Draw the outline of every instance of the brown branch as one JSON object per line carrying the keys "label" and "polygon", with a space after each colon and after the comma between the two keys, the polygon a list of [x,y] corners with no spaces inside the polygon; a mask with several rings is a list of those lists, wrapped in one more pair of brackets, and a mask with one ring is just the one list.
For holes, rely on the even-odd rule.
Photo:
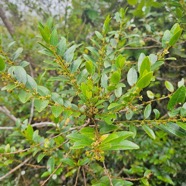
{"label": "brown branch", "polygon": [[1,181],[13,173],[27,163],[31,158],[30,156],[29,158],[28,158],[20,164],[11,170],[6,174],[4,176],[0,177],[0,181]]}
{"label": "brown branch", "polygon": [[77,186],[78,182],[78,180],[80,169],[82,167],[78,167],[78,169],[75,182],[74,186]]}
{"label": "brown branch", "polygon": [[4,113],[5,115],[9,117],[12,121],[16,122],[17,120],[17,118],[13,115],[12,115],[8,109],[4,106],[0,106],[0,112]]}
{"label": "brown branch", "polygon": [[3,9],[2,8],[1,6],[0,9],[0,16],[3,22],[11,36],[13,37],[14,33],[14,31],[13,26],[7,18],[5,13]]}

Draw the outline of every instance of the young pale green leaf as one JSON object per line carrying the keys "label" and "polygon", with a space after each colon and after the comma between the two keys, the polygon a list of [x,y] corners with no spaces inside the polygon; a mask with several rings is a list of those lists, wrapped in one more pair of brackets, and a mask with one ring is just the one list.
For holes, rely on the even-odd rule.
{"label": "young pale green leaf", "polygon": [[146,57],[144,53],[141,53],[138,59],[138,72],[140,72],[141,65],[145,57]]}
{"label": "young pale green leaf", "polygon": [[0,71],[3,71],[5,68],[5,63],[3,58],[1,56],[0,59]]}
{"label": "young pale green leaf", "polygon": [[170,46],[172,46],[176,43],[180,36],[182,32],[182,30],[179,24],[177,23],[175,23],[171,29],[170,31],[171,35],[171,38],[169,42]]}
{"label": "young pale green leaf", "polygon": [[150,54],[149,57],[149,59],[151,63],[151,65],[155,64],[158,58],[157,55],[153,54]]}
{"label": "young pale green leaf", "polygon": [[171,92],[174,92],[174,87],[171,82],[167,81],[165,81],[165,85],[167,89]]}
{"label": "young pale green leaf", "polygon": [[56,46],[58,43],[58,34],[56,29],[54,29],[51,34],[50,40],[50,44],[54,46]]}
{"label": "young pale green leaf", "polygon": [[172,110],[176,105],[180,103],[184,103],[186,96],[186,89],[183,85],[182,87],[178,88],[170,98],[170,99],[167,106],[168,110]]}
{"label": "young pale green leaf", "polygon": [[61,56],[63,56],[67,48],[66,38],[62,37],[61,38],[57,46],[57,54]]}
{"label": "young pale green leaf", "polygon": [[40,112],[42,111],[48,106],[49,102],[50,101],[46,100],[35,99],[34,101],[34,105],[37,111]]}
{"label": "young pale green leaf", "polygon": [[95,33],[98,39],[102,40],[103,38],[103,36],[100,32],[96,31],[95,32]]}
{"label": "young pale green leaf", "polygon": [[73,45],[69,48],[68,48],[64,54],[64,59],[67,60],[65,61],[69,63],[72,62],[72,61],[74,57],[74,53],[76,49],[79,45]]}
{"label": "young pale green leaf", "polygon": [[53,114],[55,118],[59,117],[60,115],[63,111],[63,107],[62,107],[59,105],[55,105],[51,107],[52,113]]}
{"label": "young pale green leaf", "polygon": [[28,140],[32,140],[34,131],[32,126],[29,124],[24,132],[25,136]]}
{"label": "young pale green leaf", "polygon": [[137,72],[133,66],[132,69],[131,67],[127,74],[127,81],[131,87],[132,86],[137,82],[138,77]]}
{"label": "young pale green leaf", "polygon": [[144,113],[144,117],[145,119],[149,118],[149,117],[151,114],[152,109],[151,104],[148,104],[145,108]]}
{"label": "young pale green leaf", "polygon": [[141,89],[142,89],[148,86],[150,83],[153,76],[153,74],[154,73],[150,72],[148,73],[142,77],[137,81],[136,86]]}
{"label": "young pale green leaf", "polygon": [[87,70],[90,74],[92,74],[94,70],[94,67],[91,61],[87,61],[85,64],[85,66]]}
{"label": "young pale green leaf", "polygon": [[32,96],[33,95],[29,92],[24,91],[26,90],[21,90],[18,95],[19,100],[23,103],[26,103]]}
{"label": "young pale green leaf", "polygon": [[85,127],[81,129],[80,132],[82,134],[88,137],[89,138],[93,139],[95,136],[95,132],[94,128],[89,127]]}
{"label": "young pale green leaf", "polygon": [[121,69],[123,68],[126,61],[126,58],[124,57],[120,54],[120,56],[119,54],[116,60],[116,66]]}
{"label": "young pale green leaf", "polygon": [[155,113],[155,118],[158,119],[159,119],[160,115],[160,114],[159,110],[155,109],[153,109],[154,115]]}
{"label": "young pale green leaf", "polygon": [[185,82],[184,78],[182,78],[178,83],[178,87],[184,86]]}
{"label": "young pale green leaf", "polygon": [[155,96],[153,92],[149,90],[148,89],[147,94],[148,98],[153,99],[154,99],[154,95]]}
{"label": "young pale green leaf", "polygon": [[117,98],[121,97],[122,93],[122,87],[118,87],[118,88],[114,90],[114,93]]}
{"label": "young pale green leaf", "polygon": [[115,71],[111,76],[110,80],[111,84],[115,84],[114,85],[118,84],[121,78],[121,73],[120,73],[117,71]]}
{"label": "young pale green leaf", "polygon": [[169,30],[166,30],[163,35],[162,40],[162,47],[165,48],[168,46],[171,38],[171,34]]}
{"label": "young pale green leaf", "polygon": [[140,71],[139,74],[140,72],[140,77],[143,77],[143,75],[145,71],[148,72],[150,71],[151,64],[149,58],[147,57],[145,57],[142,62],[140,67]]}
{"label": "young pale green leaf", "polygon": [[103,30],[103,34],[107,34],[109,30],[109,24],[111,19],[110,15],[108,15],[105,20],[104,22],[102,32]]}
{"label": "young pale green leaf", "polygon": [[14,54],[13,55],[13,60],[15,60],[19,57],[23,50],[23,48],[18,48]]}
{"label": "young pale green leaf", "polygon": [[147,135],[153,139],[157,138],[156,137],[154,132],[148,125],[144,125],[142,126],[143,130],[147,133]]}
{"label": "young pale green leaf", "polygon": [[104,72],[101,77],[101,87],[106,88],[107,88],[108,84],[108,77]]}

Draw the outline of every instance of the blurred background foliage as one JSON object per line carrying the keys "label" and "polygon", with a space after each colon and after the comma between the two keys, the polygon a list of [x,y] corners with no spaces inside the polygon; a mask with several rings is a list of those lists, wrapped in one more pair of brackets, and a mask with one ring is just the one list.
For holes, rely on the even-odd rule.
{"label": "blurred background foliage", "polygon": [[[162,1],[152,0],[92,0],[57,0],[53,1],[45,0],[1,0],[0,6],[10,25],[12,32],[11,34],[1,19],[0,26],[0,32],[2,36],[2,40],[5,46],[9,43],[15,44],[7,50],[10,55],[18,47],[23,48],[22,60],[28,61],[31,67],[27,69],[39,81],[45,82],[50,89],[56,89],[50,81],[47,81],[51,73],[56,73],[46,69],[46,67],[43,63],[44,58],[38,52],[40,48],[38,41],[40,40],[38,32],[38,21],[45,21],[52,16],[57,26],[60,35],[68,38],[69,42],[83,43],[86,47],[89,43],[93,35],[95,30],[100,30],[106,15],[117,16],[115,13],[121,7],[127,10],[126,18],[128,21],[126,32],[130,36],[123,42],[125,49],[122,54],[130,61],[136,61],[142,52],[146,54],[155,53],[161,48],[161,39],[164,31],[171,28],[174,23],[178,22],[184,30],[181,38],[177,44],[171,50],[171,55],[178,59],[175,63],[173,58],[166,61],[157,76],[160,81],[164,81],[165,76],[175,87],[177,82],[186,77],[186,6],[186,0],[166,0]],[[142,133],[138,132],[137,137],[135,142],[140,145],[141,149],[136,151],[125,151],[121,153],[116,152],[108,154],[110,162],[107,162],[108,168],[119,171],[113,173],[116,177],[121,175],[125,177],[142,177],[145,171],[151,171],[150,185],[169,185],[186,186],[186,155],[185,151],[186,147],[186,138],[181,139],[158,130],[156,140],[152,140]],[[29,118],[30,102],[23,105],[18,101],[16,94],[7,94],[1,91],[0,94],[0,104],[6,106],[16,117]],[[17,137],[9,135],[10,131],[0,131],[0,142],[21,148],[25,143],[19,138],[20,143],[17,143]],[[22,175],[24,182],[28,185],[38,185],[40,178],[40,169],[34,170],[30,169],[30,174]],[[155,87],[152,85],[151,89],[157,96],[166,94],[168,90],[154,82]],[[48,116],[45,111],[45,114],[34,114],[33,122],[48,121]],[[9,119],[0,113],[0,126],[13,125]],[[13,185],[17,176],[21,174],[18,170],[10,180],[6,180],[2,185]],[[97,162],[92,168],[94,173],[103,171]],[[6,173],[9,168],[3,166],[0,170],[0,175]],[[134,185],[146,185],[145,181],[141,182],[133,180]],[[162,110],[166,109],[162,103],[155,106]],[[54,180],[50,180],[49,185],[53,185],[57,184]],[[71,183],[69,178],[67,185]],[[74,173],[69,172],[69,176]],[[144,92],[144,98],[147,92]],[[1,81],[0,86],[3,86]]]}

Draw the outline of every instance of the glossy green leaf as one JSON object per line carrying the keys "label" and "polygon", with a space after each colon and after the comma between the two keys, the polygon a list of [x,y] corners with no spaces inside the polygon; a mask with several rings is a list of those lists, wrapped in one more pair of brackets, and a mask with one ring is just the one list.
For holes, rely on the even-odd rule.
{"label": "glossy green leaf", "polygon": [[141,65],[145,57],[146,57],[144,53],[141,53],[138,59],[138,72],[140,72]]}
{"label": "glossy green leaf", "polygon": [[148,98],[153,99],[154,99],[154,95],[155,96],[153,92],[149,90],[148,89],[147,94]]}
{"label": "glossy green leaf", "polygon": [[140,77],[143,77],[143,75],[145,71],[148,72],[150,71],[151,64],[149,58],[147,57],[145,57],[142,62],[141,64],[139,74],[140,72]]}
{"label": "glossy green leaf", "polygon": [[138,78],[137,72],[133,66],[132,68],[130,68],[127,74],[127,82],[128,82],[130,86],[132,86],[137,82],[137,78]]}
{"label": "glossy green leaf", "polygon": [[53,114],[55,118],[59,117],[60,115],[63,111],[63,107],[60,106],[60,105],[56,105],[51,107],[52,113]]}
{"label": "glossy green leaf", "polygon": [[67,50],[64,54],[64,59],[67,60],[65,61],[69,63],[72,62],[72,61],[74,57],[74,53],[76,49],[79,45],[72,45],[71,47],[67,49]]}
{"label": "glossy green leaf", "polygon": [[111,75],[110,82],[115,85],[116,84],[118,84],[121,78],[121,74],[117,71],[116,71]]}
{"label": "glossy green leaf", "polygon": [[112,103],[108,106],[108,110],[110,110],[121,105],[122,104],[116,103]]}
{"label": "glossy green leaf", "polygon": [[47,164],[47,168],[50,173],[52,173],[54,171],[55,165],[55,160],[53,156],[52,156],[48,159]]}
{"label": "glossy green leaf", "polygon": [[41,162],[41,160],[47,155],[44,153],[40,153],[37,157],[37,163]]}
{"label": "glossy green leaf", "polygon": [[61,38],[57,46],[57,51],[58,55],[63,56],[67,48],[66,38],[62,37]]}
{"label": "glossy green leaf", "polygon": [[92,74],[94,70],[94,67],[91,61],[87,61],[85,64],[85,66],[87,70],[90,74]]}
{"label": "glossy green leaf", "polygon": [[142,89],[148,86],[150,83],[153,76],[153,74],[154,73],[150,72],[148,73],[142,77],[137,81],[136,86],[140,88],[141,89]]}
{"label": "glossy green leaf", "polygon": [[69,158],[64,158],[60,161],[68,165],[73,166],[75,165],[75,163],[73,159]]}
{"label": "glossy green leaf", "polygon": [[178,88],[170,98],[170,99],[167,106],[168,109],[171,110],[178,104],[180,103],[184,103],[186,96],[186,89],[183,85],[182,87]]}
{"label": "glossy green leaf", "polygon": [[155,118],[158,119],[159,119],[160,115],[160,114],[159,110],[155,109],[153,109],[154,115],[155,113]]}
{"label": "glossy green leaf", "polygon": [[153,139],[157,138],[156,137],[154,132],[148,125],[144,125],[142,126],[143,130],[147,133],[147,135]]}
{"label": "glossy green leaf", "polygon": [[176,123],[170,123],[172,122],[168,123],[164,125],[163,124],[156,126],[159,128],[162,130],[163,130],[178,137],[182,137],[180,138],[186,137],[186,131],[179,127]]}
{"label": "glossy green leaf", "polygon": [[50,44],[54,46],[56,46],[58,43],[58,36],[57,31],[58,30],[54,29],[51,34],[50,40]]}
{"label": "glossy green leaf", "polygon": [[27,92],[23,90],[21,90],[18,95],[19,100],[23,103],[26,103],[32,96],[33,95],[29,92]]}
{"label": "glossy green leaf", "polygon": [[149,104],[145,107],[144,112],[144,117],[145,119],[149,118],[149,117],[151,114],[152,109],[151,104]]}
{"label": "glossy green leaf", "polygon": [[34,101],[34,105],[37,111],[40,112],[42,111],[48,106],[49,102],[50,101],[46,100],[35,99]]}
{"label": "glossy green leaf", "polygon": [[1,56],[0,59],[0,71],[3,71],[5,68],[5,63],[3,58]]}
{"label": "glossy green leaf", "polygon": [[181,128],[185,130],[186,130],[186,122],[179,122],[179,121],[175,123]]}

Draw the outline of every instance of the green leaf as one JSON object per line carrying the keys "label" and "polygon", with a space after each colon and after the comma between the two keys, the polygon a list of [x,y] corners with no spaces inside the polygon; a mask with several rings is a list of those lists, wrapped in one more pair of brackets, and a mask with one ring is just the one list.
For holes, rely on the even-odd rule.
{"label": "green leaf", "polygon": [[75,163],[73,159],[69,158],[64,158],[60,161],[66,164],[71,166],[75,166]]}
{"label": "green leaf", "polygon": [[103,34],[107,34],[109,30],[109,24],[111,19],[110,15],[108,15],[105,20],[103,26],[103,31],[102,29],[103,33]]}
{"label": "green leaf", "polygon": [[98,38],[98,39],[102,40],[103,38],[103,36],[100,32],[96,31],[95,32],[95,33]]}
{"label": "green leaf", "polygon": [[143,129],[147,134],[147,135],[153,139],[157,138],[156,137],[155,134],[151,128],[147,125],[143,125],[142,127]]}
{"label": "green leaf", "polygon": [[49,89],[43,86],[38,86],[37,92],[38,90],[39,95],[44,96],[50,95],[50,93]]}
{"label": "green leaf", "polygon": [[89,138],[93,139],[95,136],[95,132],[94,128],[89,127],[85,127],[81,129],[80,132],[82,134],[88,137]]}
{"label": "green leaf", "polygon": [[150,70],[151,65],[150,61],[148,57],[145,57],[142,62],[141,64],[139,74],[140,72],[140,77],[143,77],[144,72],[149,72]]}
{"label": "green leaf", "polygon": [[127,0],[128,4],[132,5],[136,5],[138,1],[139,0]]}
{"label": "green leaf", "polygon": [[154,93],[152,91],[148,90],[147,93],[148,98],[153,99],[154,99]]}
{"label": "green leaf", "polygon": [[122,104],[116,103],[112,103],[108,106],[108,110],[110,110],[121,105]]}
{"label": "green leaf", "polygon": [[70,67],[72,73],[76,72],[81,64],[82,62],[82,60],[79,56],[79,58],[73,61]]}
{"label": "green leaf", "polygon": [[116,61],[116,66],[121,69],[123,68],[126,61],[126,58],[124,57],[120,54],[117,58]]}
{"label": "green leaf", "polygon": [[118,84],[121,78],[121,74],[117,71],[116,71],[111,75],[110,82],[115,85]]}
{"label": "green leaf", "polygon": [[101,87],[106,88],[107,88],[108,84],[108,77],[104,72],[101,77]]}
{"label": "green leaf", "polygon": [[11,67],[10,67],[8,71],[11,75],[14,79],[15,78],[20,82],[24,84],[26,84],[27,80],[27,74],[24,68],[20,66],[13,66]]}
{"label": "green leaf", "polygon": [[180,103],[184,103],[186,96],[186,89],[183,85],[182,87],[178,88],[170,98],[170,99],[167,106],[168,110],[172,110],[175,106],[176,104]]}
{"label": "green leaf", "polygon": [[133,117],[134,112],[130,109],[128,109],[125,115],[126,119],[129,120]]}
{"label": "green leaf", "polygon": [[64,55],[64,59],[67,60],[65,61],[69,63],[72,62],[72,61],[74,57],[74,53],[76,49],[79,45],[73,45],[69,48],[68,48]]}
{"label": "green leaf", "polygon": [[140,88],[141,89],[142,89],[148,86],[150,83],[153,76],[153,74],[154,73],[150,72],[148,73],[142,77],[137,81],[136,86]]}
{"label": "green leaf", "polygon": [[144,117],[145,119],[149,118],[149,117],[151,114],[152,109],[151,104],[148,104],[145,108],[144,113]]}
{"label": "green leaf", "polygon": [[185,130],[186,130],[186,123],[184,122],[176,122],[177,125],[181,128]]}
{"label": "green leaf", "polygon": [[137,82],[137,78],[138,78],[137,72],[133,66],[132,69],[131,67],[127,74],[127,82],[128,82],[130,86],[132,86]]}
{"label": "green leaf", "polygon": [[39,162],[47,155],[44,153],[40,153],[37,157],[37,163],[41,163]]}
{"label": "green leaf", "polygon": [[94,67],[91,61],[87,61],[85,64],[85,66],[87,70],[90,74],[92,74],[94,70]]}
{"label": "green leaf", "polygon": [[162,61],[158,61],[154,63],[151,67],[151,71],[155,71],[156,70],[165,63]]}
{"label": "green leaf", "polygon": [[138,72],[140,72],[140,68],[143,61],[145,57],[146,57],[144,53],[141,53],[138,59]]}
{"label": "green leaf", "polygon": [[51,34],[50,43],[51,45],[56,46],[58,43],[58,36],[57,31],[58,30],[54,29]]}
{"label": "green leaf", "polygon": [[21,90],[18,95],[19,100],[23,103],[26,103],[32,96],[33,95],[29,92],[27,92],[23,90]]}
{"label": "green leaf", "polygon": [[59,117],[63,110],[63,106],[62,108],[60,105],[56,105],[51,107],[52,113],[53,114],[55,118]]}
{"label": "green leaf", "polygon": [[23,48],[18,48],[14,54],[13,55],[13,61],[17,59],[19,57],[23,50]]}
{"label": "green leaf", "polygon": [[4,70],[6,65],[5,64],[4,60],[1,56],[0,58],[0,71],[3,71]]}
{"label": "green leaf", "polygon": [[27,73],[27,79],[26,86],[27,88],[37,90],[37,84],[35,80],[29,75]]}
{"label": "green leaf", "polygon": [[172,122],[168,123],[165,125],[162,124],[157,126],[159,128],[162,130],[163,130],[170,133],[171,134],[175,135],[175,136],[183,138],[184,137],[186,137],[186,131],[180,128],[176,123],[170,123]]}
{"label": "green leaf", "polygon": [[163,35],[162,40],[162,47],[165,48],[167,47],[171,38],[171,34],[169,30],[166,30]]}
{"label": "green leaf", "polygon": [[168,81],[165,81],[165,85],[167,89],[171,92],[174,92],[174,86],[172,85],[173,84]]}
{"label": "green leaf", "polygon": [[51,94],[51,98],[54,102],[55,100],[55,103],[62,105],[64,104],[63,99],[58,93],[55,92]]}
{"label": "green leaf", "polygon": [[52,173],[54,171],[55,165],[55,160],[53,156],[49,158],[47,162],[47,166],[48,172]]}
{"label": "green leaf", "polygon": [[34,101],[34,105],[37,111],[40,112],[42,111],[48,106],[49,102],[50,101],[46,100],[35,99]]}
{"label": "green leaf", "polygon": [[57,46],[57,54],[61,56],[63,56],[67,48],[66,38],[62,37],[61,38]]}
{"label": "green leaf", "polygon": [[155,109],[153,109],[154,115],[155,113],[155,118],[158,119],[159,119],[160,115],[160,114],[159,110]]}
{"label": "green leaf", "polygon": [[114,93],[117,98],[121,97],[122,93],[122,87],[118,87],[118,88],[114,90]]}
{"label": "green leaf", "polygon": [[28,140],[32,140],[34,131],[32,126],[29,124],[24,132],[25,136]]}
{"label": "green leaf", "polygon": [[88,50],[92,52],[92,54],[98,57],[100,56],[97,50],[93,47],[86,47]]}

